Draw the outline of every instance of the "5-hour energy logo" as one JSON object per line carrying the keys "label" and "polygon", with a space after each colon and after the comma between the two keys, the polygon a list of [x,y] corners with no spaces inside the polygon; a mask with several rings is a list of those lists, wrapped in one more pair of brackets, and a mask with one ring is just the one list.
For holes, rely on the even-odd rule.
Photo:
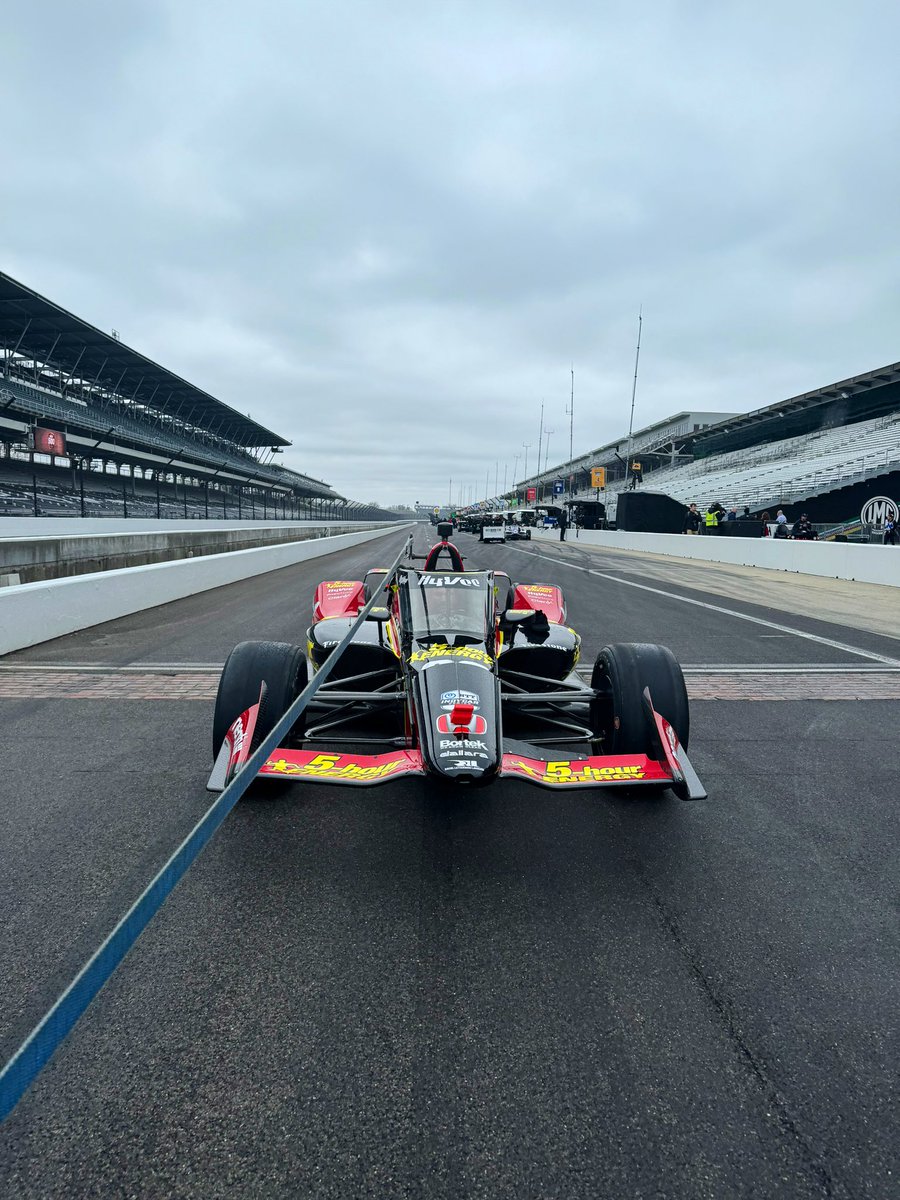
{"label": "5-hour energy logo", "polygon": [[431,661],[438,659],[459,658],[491,666],[494,660],[484,651],[476,647],[468,646],[461,646],[451,647],[447,644],[436,644],[425,649],[413,651],[408,660],[412,663],[417,663]]}
{"label": "5-hour energy logo", "polygon": [[623,782],[642,779],[646,776],[643,767],[626,765],[601,767],[581,766],[576,762],[574,771],[571,761],[555,761],[547,762],[542,771],[539,767],[516,758],[511,764],[540,782],[562,785],[601,782]]}
{"label": "5-hour energy logo", "polygon": [[317,754],[310,762],[301,764],[290,762],[283,758],[267,761],[266,768],[270,772],[293,777],[322,777],[340,780],[373,780],[386,777],[403,768],[405,763],[403,758],[366,767],[350,761],[339,765],[343,756],[334,754]]}

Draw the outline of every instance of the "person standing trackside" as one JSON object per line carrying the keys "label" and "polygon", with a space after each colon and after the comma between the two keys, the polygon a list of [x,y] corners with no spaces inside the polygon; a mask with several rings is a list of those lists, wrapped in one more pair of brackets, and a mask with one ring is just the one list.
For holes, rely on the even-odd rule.
{"label": "person standing trackside", "polygon": [[561,542],[565,541],[565,537],[568,520],[565,508],[562,508],[558,518],[558,524],[560,535],[559,539]]}
{"label": "person standing trackside", "polygon": [[683,534],[687,534],[698,535],[701,523],[701,516],[697,509],[696,503],[691,503],[685,515],[683,525]]}
{"label": "person standing trackside", "polygon": [[719,509],[713,504],[707,511],[704,518],[704,522],[707,533],[711,533],[713,530],[717,530],[719,521]]}

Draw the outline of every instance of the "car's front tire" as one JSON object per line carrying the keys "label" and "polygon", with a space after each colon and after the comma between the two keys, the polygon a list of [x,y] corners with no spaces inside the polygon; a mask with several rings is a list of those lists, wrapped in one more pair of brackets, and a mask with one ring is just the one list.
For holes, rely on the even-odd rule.
{"label": "car's front tire", "polygon": [[602,736],[606,753],[653,755],[654,738],[643,702],[643,689],[648,688],[655,709],[672,725],[681,744],[687,749],[690,729],[689,703],[683,673],[672,652],[664,646],[641,643],[620,643],[604,647],[597,656],[590,683],[597,693],[591,708],[594,731]]}
{"label": "car's front tire", "polygon": [[217,755],[229,728],[240,715],[258,701],[262,682],[266,682],[266,699],[258,717],[255,736],[257,741],[268,735],[308,682],[308,667],[303,649],[286,643],[263,641],[247,641],[238,644],[228,657],[221,674],[216,698],[213,723],[213,756]]}

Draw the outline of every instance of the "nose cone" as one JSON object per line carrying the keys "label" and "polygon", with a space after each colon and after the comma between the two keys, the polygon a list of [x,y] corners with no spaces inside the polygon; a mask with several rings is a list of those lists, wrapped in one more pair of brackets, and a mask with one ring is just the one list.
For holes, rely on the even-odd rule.
{"label": "nose cone", "polygon": [[428,772],[456,781],[485,782],[497,772],[501,759],[502,736],[497,678],[489,667],[450,658],[433,661],[417,673],[414,682],[414,701],[422,753]]}

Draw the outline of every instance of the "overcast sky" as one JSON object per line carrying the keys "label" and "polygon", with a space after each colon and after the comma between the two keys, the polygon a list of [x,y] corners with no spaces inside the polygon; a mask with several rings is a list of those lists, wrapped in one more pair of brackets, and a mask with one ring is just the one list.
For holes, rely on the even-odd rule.
{"label": "overcast sky", "polygon": [[575,452],[584,452],[627,431],[638,307],[645,317],[635,428],[686,408],[743,411],[900,359],[900,85],[900,6],[879,0],[629,2],[306,2],[299,0],[7,1],[0,92],[5,148],[0,183],[0,265],[5,271],[292,440],[283,460],[362,500],[441,502],[479,497],[527,454],[534,469],[543,398],[551,465],[568,456],[569,367],[575,367]]}

